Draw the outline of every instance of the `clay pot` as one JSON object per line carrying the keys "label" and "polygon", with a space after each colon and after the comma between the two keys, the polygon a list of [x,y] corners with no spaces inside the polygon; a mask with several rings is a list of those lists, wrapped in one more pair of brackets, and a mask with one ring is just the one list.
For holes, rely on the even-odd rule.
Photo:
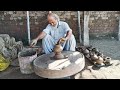
{"label": "clay pot", "polygon": [[59,60],[60,59],[64,59],[66,57],[64,55],[60,53],[61,54],[57,54],[57,52],[54,57],[54,59]]}
{"label": "clay pot", "polygon": [[98,56],[98,59],[96,61],[97,64],[102,64],[104,61],[102,57],[100,56]]}
{"label": "clay pot", "polygon": [[74,50],[79,51],[79,48],[77,47],[74,48],[76,49]]}
{"label": "clay pot", "polygon": [[99,52],[98,51],[97,56],[101,56],[103,58],[104,57],[103,53]]}
{"label": "clay pot", "polygon": [[61,52],[63,49],[64,48],[60,45],[56,44],[53,50],[54,50],[55,55],[54,56],[55,59],[63,59],[64,57],[64,56]]}
{"label": "clay pot", "polygon": [[56,44],[53,50],[55,53],[58,53],[62,51],[63,49],[64,48],[60,45],[58,45]]}
{"label": "clay pot", "polygon": [[91,50],[97,54],[99,51],[97,48],[94,48]]}
{"label": "clay pot", "polygon": [[91,55],[87,54],[85,56],[87,59],[91,57],[89,56]]}
{"label": "clay pot", "polygon": [[82,47],[76,47],[76,51],[80,52],[84,51],[80,48]]}
{"label": "clay pot", "polygon": [[89,54],[89,50],[88,49],[84,49],[86,50],[83,50],[83,54]]}
{"label": "clay pot", "polygon": [[107,57],[104,59],[106,63],[110,63],[111,59],[110,57]]}
{"label": "clay pot", "polygon": [[91,55],[91,60],[97,60],[98,58],[98,56],[94,53],[92,54]]}
{"label": "clay pot", "polygon": [[87,47],[86,47],[90,52],[92,50],[92,46],[91,45]]}

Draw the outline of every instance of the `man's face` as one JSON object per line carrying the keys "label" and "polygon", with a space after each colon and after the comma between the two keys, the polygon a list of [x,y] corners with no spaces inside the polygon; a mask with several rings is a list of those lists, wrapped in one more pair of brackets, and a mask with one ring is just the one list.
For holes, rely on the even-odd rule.
{"label": "man's face", "polygon": [[57,22],[57,21],[54,17],[50,16],[47,17],[49,24],[53,25],[51,26],[56,26]]}

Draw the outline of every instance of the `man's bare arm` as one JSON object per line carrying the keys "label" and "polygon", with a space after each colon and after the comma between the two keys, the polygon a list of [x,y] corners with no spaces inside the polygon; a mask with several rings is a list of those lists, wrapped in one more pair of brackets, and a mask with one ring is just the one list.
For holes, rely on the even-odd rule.
{"label": "man's bare arm", "polygon": [[72,34],[72,30],[69,30],[66,35],[66,37],[65,35],[66,40],[70,39],[70,38]]}
{"label": "man's bare arm", "polygon": [[65,37],[61,38],[60,39],[60,43],[64,43],[66,40],[70,39],[70,38],[72,34],[72,30],[68,31]]}
{"label": "man's bare arm", "polygon": [[38,36],[36,39],[37,40],[44,38],[46,35],[46,34],[43,30]]}
{"label": "man's bare arm", "polygon": [[31,43],[30,44],[31,47],[36,45],[38,40],[43,38],[47,35],[46,34],[43,30],[38,36],[37,38],[33,39]]}

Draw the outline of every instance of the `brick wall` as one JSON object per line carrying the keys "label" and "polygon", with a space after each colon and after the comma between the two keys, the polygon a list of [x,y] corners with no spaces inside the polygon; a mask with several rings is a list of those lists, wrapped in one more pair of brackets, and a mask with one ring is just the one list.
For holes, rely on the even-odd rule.
{"label": "brick wall", "polygon": [[116,35],[118,31],[118,26],[119,22],[118,24],[119,11],[90,11],[90,19],[89,23],[90,33],[91,37],[92,35],[95,36],[93,35],[98,36],[102,36],[109,35],[116,36]]}
{"label": "brick wall", "polygon": [[[0,11],[0,33],[4,33],[9,34],[9,35],[14,37],[18,40],[26,41],[27,39],[27,26],[26,11]],[[29,12],[30,18],[30,25],[31,35],[31,39],[35,38],[47,25],[48,24],[47,21],[46,17],[48,12],[49,11],[31,11]],[[64,21],[66,21],[72,29],[74,34],[75,34],[76,38],[78,37],[77,22],[77,11],[52,11],[55,13],[59,15],[61,20]]]}
{"label": "brick wall", "polygon": [[[26,11],[0,11],[0,33],[4,33],[9,34],[9,35],[14,37],[18,40],[26,41],[27,39],[27,26]],[[92,36],[104,36],[109,34],[114,35],[118,32],[118,23],[119,11],[90,11],[90,18],[89,22],[90,34]],[[31,39],[35,38],[46,26],[48,23],[46,18],[48,11],[30,11],[30,25],[31,35]],[[80,39],[78,37],[79,32],[78,31],[77,11],[52,11],[55,13],[59,15],[61,20],[67,22],[73,31],[74,35],[75,35],[76,39]],[[83,12],[81,10],[81,24],[83,28]]]}

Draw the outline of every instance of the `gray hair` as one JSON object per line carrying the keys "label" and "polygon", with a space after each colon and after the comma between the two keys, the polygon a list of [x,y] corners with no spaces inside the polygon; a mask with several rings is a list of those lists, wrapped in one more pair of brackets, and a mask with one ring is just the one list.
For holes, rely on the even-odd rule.
{"label": "gray hair", "polygon": [[57,20],[58,22],[60,20],[59,16],[57,14],[53,13],[49,13],[48,16],[50,16]]}

